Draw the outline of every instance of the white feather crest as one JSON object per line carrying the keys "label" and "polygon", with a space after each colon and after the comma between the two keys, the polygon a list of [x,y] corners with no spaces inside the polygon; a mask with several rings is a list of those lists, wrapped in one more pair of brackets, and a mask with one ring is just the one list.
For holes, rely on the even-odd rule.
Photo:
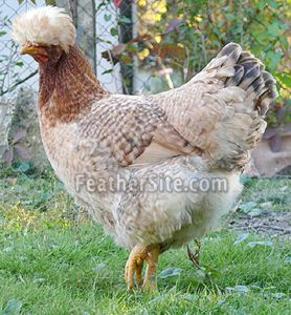
{"label": "white feather crest", "polygon": [[70,47],[74,45],[76,36],[76,31],[70,16],[65,13],[64,9],[47,5],[46,7],[37,8],[29,11],[18,17],[14,20],[13,25],[12,38],[21,45],[23,45],[28,42],[34,44],[59,45],[63,48],[65,52],[68,52]]}

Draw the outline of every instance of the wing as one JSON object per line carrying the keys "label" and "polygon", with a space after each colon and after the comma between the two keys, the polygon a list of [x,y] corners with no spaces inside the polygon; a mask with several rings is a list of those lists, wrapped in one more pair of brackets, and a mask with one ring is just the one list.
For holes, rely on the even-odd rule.
{"label": "wing", "polygon": [[243,166],[247,161],[249,152],[261,138],[266,126],[264,116],[271,102],[276,96],[275,81],[270,74],[263,70],[263,64],[249,53],[242,50],[239,45],[231,43],[224,47],[222,51],[197,75],[190,81],[182,87],[150,97],[155,102],[166,112],[169,121],[185,139],[202,150],[206,159],[216,166],[223,167],[230,169]]}
{"label": "wing", "polygon": [[114,159],[122,166],[127,166],[136,163],[142,163],[153,162],[151,154],[146,154],[142,157],[147,148],[154,148],[151,150],[155,156],[155,162],[169,157],[201,152],[196,147],[191,145],[186,139],[182,137],[179,133],[167,120],[165,112],[156,104],[147,100],[142,97],[138,97],[122,95],[114,95],[96,102],[93,106],[89,115],[83,118],[80,124],[80,128],[83,139],[90,139],[104,147],[109,148]]}

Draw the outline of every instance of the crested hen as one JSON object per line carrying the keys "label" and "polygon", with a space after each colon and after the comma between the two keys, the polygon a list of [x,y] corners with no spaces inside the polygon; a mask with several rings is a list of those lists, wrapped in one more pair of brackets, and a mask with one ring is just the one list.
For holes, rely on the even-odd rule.
{"label": "crested hen", "polygon": [[[264,118],[270,104],[276,96],[275,82],[259,60],[235,43],[228,44],[220,52],[204,69],[183,86],[157,95],[145,96],[112,95],[101,87],[84,55],[75,43],[76,32],[71,19],[63,10],[55,7],[45,7],[32,10],[17,18],[13,24],[13,37],[21,46],[21,53],[31,55],[39,64],[40,79],[39,102],[39,118],[43,143],[49,160],[57,175],[78,203],[86,207],[94,220],[103,225],[119,244],[131,250],[126,266],[125,277],[129,288],[133,288],[135,276],[137,286],[154,287],[158,256],[168,248],[181,246],[193,239],[200,238],[208,231],[216,226],[220,218],[232,208],[241,191],[240,176],[242,170],[248,161],[250,152],[261,138],[266,126]],[[144,262],[148,266],[143,280],[142,273]],[[228,183],[219,188],[221,182]]]}

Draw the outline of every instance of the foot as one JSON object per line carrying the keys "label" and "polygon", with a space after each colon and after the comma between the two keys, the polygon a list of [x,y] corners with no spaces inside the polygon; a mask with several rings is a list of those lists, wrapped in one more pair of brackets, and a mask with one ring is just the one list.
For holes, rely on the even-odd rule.
{"label": "foot", "polygon": [[194,240],[196,244],[197,248],[194,253],[192,251],[189,246],[188,244],[187,248],[187,251],[189,259],[191,260],[193,264],[196,268],[200,269],[200,258],[201,242],[198,240]]}
{"label": "foot", "polygon": [[[158,262],[158,258],[160,253],[160,245],[150,245],[148,246],[136,245],[131,252],[125,268],[125,280],[127,284],[129,290],[134,288],[135,280],[136,278],[136,283],[138,287],[141,287],[145,289],[153,290],[157,288],[156,279],[156,271]],[[144,279],[143,281],[142,272],[144,262],[148,263]]]}

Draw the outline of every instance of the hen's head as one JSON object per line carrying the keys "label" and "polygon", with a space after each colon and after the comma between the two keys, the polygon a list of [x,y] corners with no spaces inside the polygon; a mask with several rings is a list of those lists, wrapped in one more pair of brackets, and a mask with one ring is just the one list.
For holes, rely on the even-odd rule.
{"label": "hen's head", "polygon": [[76,36],[76,31],[70,16],[65,13],[63,9],[50,6],[34,9],[16,18],[13,23],[13,28],[12,35],[13,39],[21,45],[21,54],[30,54],[34,59],[40,63],[57,62],[63,53],[69,53],[70,47],[74,45]]}

